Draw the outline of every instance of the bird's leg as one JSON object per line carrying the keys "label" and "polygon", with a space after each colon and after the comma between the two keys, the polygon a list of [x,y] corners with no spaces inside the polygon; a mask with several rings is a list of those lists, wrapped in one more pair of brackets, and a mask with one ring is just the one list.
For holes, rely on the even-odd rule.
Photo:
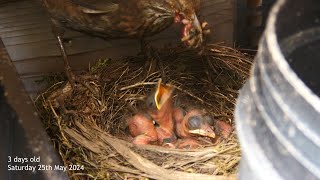
{"label": "bird's leg", "polygon": [[140,40],[140,49],[141,53],[146,53],[147,49],[147,44],[146,40],[142,37]]}
{"label": "bird's leg", "polygon": [[145,60],[146,63],[145,66],[144,70],[148,75],[154,73],[156,70],[156,64],[155,60],[152,55],[152,51],[151,48],[143,37],[140,40],[140,53],[138,54],[141,54]]}
{"label": "bird's leg", "polygon": [[64,62],[64,66],[67,77],[71,84],[72,85],[74,86],[75,80],[75,76],[72,71],[70,66],[69,63],[65,49],[64,45],[62,41],[61,36],[56,36],[57,40],[58,40],[59,46],[62,56]]}
{"label": "bird's leg", "polygon": [[64,30],[56,21],[52,20],[52,29],[53,33],[55,36],[59,44],[59,48],[61,53],[64,64],[64,66],[65,72],[70,83],[72,87],[73,89],[75,85],[75,76],[72,71],[68,60],[67,55],[62,38],[63,34],[64,34]]}
{"label": "bird's leg", "polygon": [[161,62],[161,58],[158,51],[154,50],[153,53],[154,51],[154,58],[156,62],[156,65],[159,70],[161,74],[161,78],[165,84],[167,79],[166,76],[165,70],[162,60]]}
{"label": "bird's leg", "polygon": [[153,50],[152,48],[145,39],[143,36],[140,40],[140,52],[144,57],[145,59],[150,60],[152,59],[152,54],[151,54]]}
{"label": "bird's leg", "polygon": [[70,83],[73,90],[75,86],[75,82],[77,82],[79,83],[88,89],[94,96],[98,97],[99,95],[99,93],[88,85],[81,77],[76,77],[74,73],[72,71],[68,60],[66,51],[64,45],[63,35],[65,30],[62,27],[58,22],[52,19],[52,30],[59,44],[59,48],[61,53],[64,64],[65,73],[66,73],[68,80]]}
{"label": "bird's leg", "polygon": [[144,57],[148,63],[147,64],[148,74],[150,74],[156,71],[157,69],[160,70],[161,74],[161,78],[165,80],[165,71],[158,52],[149,45],[144,38],[141,38],[140,41],[140,48],[141,52],[144,56]]}

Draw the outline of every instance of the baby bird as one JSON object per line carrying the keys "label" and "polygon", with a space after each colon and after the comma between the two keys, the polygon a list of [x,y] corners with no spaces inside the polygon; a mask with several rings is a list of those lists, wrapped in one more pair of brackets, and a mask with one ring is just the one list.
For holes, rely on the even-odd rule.
{"label": "baby bird", "polygon": [[176,131],[175,131],[177,136],[182,139],[177,145],[178,148],[183,148],[188,147],[193,148],[197,147],[201,145],[194,137],[201,136],[208,137],[213,139],[216,137],[215,133],[210,124],[214,121],[213,120],[210,116],[204,116],[202,111],[195,109],[192,110],[187,112],[185,111],[181,108],[175,108],[174,111],[173,115],[175,122],[176,127]]}
{"label": "baby bird", "polygon": [[132,142],[133,144],[142,145],[148,144],[157,143],[158,139],[158,135],[153,123],[152,119],[150,115],[145,113],[139,113],[135,115],[128,120],[128,125],[130,133],[134,138]]}

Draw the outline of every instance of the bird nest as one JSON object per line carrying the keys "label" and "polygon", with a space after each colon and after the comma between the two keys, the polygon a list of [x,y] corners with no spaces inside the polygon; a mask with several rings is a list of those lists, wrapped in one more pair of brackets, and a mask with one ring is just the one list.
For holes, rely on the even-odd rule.
{"label": "bird nest", "polygon": [[47,131],[60,155],[65,165],[79,165],[81,169],[72,171],[68,170],[68,174],[75,179],[89,178],[102,179],[134,179],[139,178],[162,179],[234,179],[240,159],[240,151],[239,144],[234,131],[227,139],[214,143],[208,141],[199,149],[175,149],[152,145],[138,146],[130,143],[127,127],[127,119],[142,108],[146,95],[153,90],[160,77],[169,85],[175,88],[173,99],[175,103],[186,107],[190,106],[204,109],[216,119],[235,125],[232,118],[238,91],[244,83],[249,74],[250,67],[252,63],[252,56],[242,53],[232,48],[216,44],[210,44],[205,47],[201,55],[195,50],[179,47],[149,50],[146,54],[114,60],[108,59],[100,60],[86,72],[77,75],[83,80],[72,89],[69,83],[64,82],[63,77],[55,75],[47,78],[47,82],[51,83],[50,87],[36,98],[36,104]]}

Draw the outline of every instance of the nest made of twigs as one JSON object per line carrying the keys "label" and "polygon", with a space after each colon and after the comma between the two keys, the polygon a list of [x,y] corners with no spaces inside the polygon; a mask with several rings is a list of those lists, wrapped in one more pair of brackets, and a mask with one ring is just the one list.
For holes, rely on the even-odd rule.
{"label": "nest made of twigs", "polygon": [[216,119],[233,124],[233,112],[238,91],[248,76],[250,67],[252,63],[252,56],[244,54],[232,48],[210,43],[200,56],[196,50],[186,49],[178,47],[157,50],[153,49],[146,54],[114,60],[101,60],[94,66],[79,76],[84,81],[72,89],[69,83],[62,81],[57,82],[57,75],[54,84],[38,97],[35,101],[48,133],[61,156],[65,165],[74,164],[83,165],[85,169],[78,171],[68,171],[69,175],[76,179],[88,178],[103,179],[121,179],[140,178],[163,179],[225,179],[234,178],[240,158],[240,150],[237,138],[234,131],[230,137],[217,144],[208,142],[203,148],[187,150],[173,149],[151,145],[143,146],[136,146],[128,142],[128,134],[126,120],[144,106],[144,100],[147,94],[154,89],[159,77],[175,88],[174,103],[187,107],[195,107],[204,109]]}

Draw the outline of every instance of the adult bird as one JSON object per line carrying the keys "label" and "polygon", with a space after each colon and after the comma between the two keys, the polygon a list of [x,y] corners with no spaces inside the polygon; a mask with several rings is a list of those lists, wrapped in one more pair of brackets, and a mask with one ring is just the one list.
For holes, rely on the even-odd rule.
{"label": "adult bird", "polygon": [[62,56],[64,61],[66,74],[71,84],[74,84],[75,78],[68,63],[67,56],[62,40],[65,28],[68,28],[102,38],[107,40],[121,38],[135,38],[142,39],[160,32],[167,28],[175,22],[183,25],[182,32],[182,39],[188,47],[199,47],[203,41],[203,34],[210,31],[202,31],[207,23],[200,24],[197,15],[200,4],[200,0],[42,0],[44,6],[50,14],[53,26],[53,32],[58,41]]}

